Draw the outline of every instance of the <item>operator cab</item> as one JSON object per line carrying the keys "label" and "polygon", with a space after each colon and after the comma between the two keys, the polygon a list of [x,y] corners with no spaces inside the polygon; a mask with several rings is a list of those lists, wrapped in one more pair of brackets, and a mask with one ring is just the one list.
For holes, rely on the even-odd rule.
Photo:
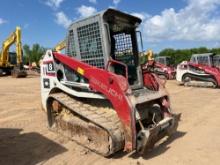
{"label": "operator cab", "polygon": [[15,65],[17,64],[17,61],[16,57],[17,59],[17,54],[14,52],[9,52],[9,56],[8,57],[9,59],[8,60],[10,64]]}
{"label": "operator cab", "polygon": [[[71,24],[68,30],[67,37],[66,50],[66,54],[90,65],[100,68],[105,69],[105,68],[119,75],[121,75],[127,78],[129,83],[133,89],[141,88],[143,85],[142,75],[139,62],[138,40],[140,45],[142,46],[141,32],[140,35],[135,35],[139,32],[135,31],[141,22],[141,19],[123,12],[113,9],[108,9],[89,17],[79,20]],[[75,74],[67,68],[65,68],[65,74],[67,81],[75,81]],[[77,77],[77,81],[80,81]]]}
{"label": "operator cab", "polygon": [[158,56],[160,57],[156,57],[155,60],[157,62],[163,64],[167,66],[170,66],[171,64],[171,58],[167,56]]}
{"label": "operator cab", "polygon": [[214,66],[220,69],[220,55],[215,55],[213,58],[213,60]]}
{"label": "operator cab", "polygon": [[[128,71],[128,80],[130,85],[133,85],[137,82],[135,81],[139,82],[137,70],[137,68],[139,65],[139,55],[137,38],[136,34],[137,34],[136,30],[137,26],[142,22],[139,18],[112,9],[108,9],[104,14],[103,17],[106,23],[105,26],[106,27],[109,38],[110,56],[110,60],[112,59],[123,63],[127,65]],[[121,75],[126,76],[125,70],[124,66],[123,66],[119,64],[114,64],[113,67],[114,72]]]}
{"label": "operator cab", "polygon": [[[215,54],[213,53],[205,53],[203,54],[193,54],[190,60],[190,62],[197,64],[206,65],[211,67],[215,66],[214,65]],[[217,61],[217,58],[216,59]]]}

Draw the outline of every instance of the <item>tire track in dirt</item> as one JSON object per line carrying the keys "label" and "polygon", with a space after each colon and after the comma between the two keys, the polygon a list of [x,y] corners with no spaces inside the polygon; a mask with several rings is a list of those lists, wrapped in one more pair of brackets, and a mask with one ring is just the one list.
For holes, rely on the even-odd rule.
{"label": "tire track in dirt", "polygon": [[[157,165],[165,164],[174,165],[183,165],[187,164],[192,165],[205,165],[209,163],[213,165],[218,165],[220,161],[219,154],[220,156],[220,112],[219,108],[220,98],[220,89],[210,89],[187,87],[177,85],[175,81],[168,81],[166,85],[171,96],[171,103],[174,111],[182,113],[182,120],[180,123],[177,134],[172,138],[160,142],[154,149],[143,156],[138,156],[135,154],[124,154],[120,152],[109,158],[105,158],[87,150],[73,142],[55,133],[48,131],[45,112],[41,111],[40,94],[40,86],[39,77],[23,79],[13,79],[9,77],[0,78],[0,90],[2,94],[0,97],[0,133],[0,147],[1,151],[0,156],[0,161],[10,162],[10,157],[18,164],[41,164],[50,165],[54,164],[63,165],[76,164],[85,165],[89,164],[96,165],[112,165],[116,164],[125,165],[129,164],[134,165],[140,164]],[[1,149],[1,147],[7,147],[7,144],[13,148],[7,148]],[[18,135],[18,129],[22,130]],[[19,148],[15,147],[14,144],[17,144]]]}

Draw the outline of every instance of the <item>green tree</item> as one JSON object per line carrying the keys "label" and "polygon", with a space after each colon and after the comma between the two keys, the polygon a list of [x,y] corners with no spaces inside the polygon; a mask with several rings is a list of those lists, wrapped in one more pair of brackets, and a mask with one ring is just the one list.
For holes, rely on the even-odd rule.
{"label": "green tree", "polygon": [[45,53],[46,49],[46,48],[43,47],[38,44],[33,44],[31,48],[29,47],[31,46],[25,45],[23,47],[24,54],[24,58],[26,62],[27,63],[31,63],[35,62],[38,66],[39,64],[39,62],[44,53]]}
{"label": "green tree", "polygon": [[209,51],[216,54],[220,54],[220,48],[213,48]]}
{"label": "green tree", "polygon": [[23,56],[24,60],[24,64],[29,64],[30,60],[30,57],[31,53],[29,45],[25,44],[23,47],[24,58]]}
{"label": "green tree", "polygon": [[210,52],[213,53],[220,54],[220,48],[217,48],[209,49],[205,47],[198,47],[200,48],[183,49],[177,49],[177,50],[169,48],[165,49],[160,52],[159,51],[159,56],[167,56],[171,57],[171,60],[172,64],[176,65],[182,62],[182,61],[186,61],[190,60],[190,59],[192,55],[193,54],[210,53]]}

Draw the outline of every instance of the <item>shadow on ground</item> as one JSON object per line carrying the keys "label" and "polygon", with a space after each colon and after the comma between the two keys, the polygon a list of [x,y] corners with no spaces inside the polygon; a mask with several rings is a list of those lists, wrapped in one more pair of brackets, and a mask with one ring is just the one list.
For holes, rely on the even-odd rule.
{"label": "shadow on ground", "polygon": [[143,155],[139,155],[141,154],[135,152],[130,154],[126,153],[127,152],[120,151],[112,156],[111,158],[115,159],[119,159],[127,155],[132,158],[137,159],[141,157],[144,159],[150,159],[160,155],[167,151],[167,150],[171,147],[167,146],[177,139],[181,138],[182,137],[186,134],[186,132],[182,132],[178,131],[176,133],[169,137],[169,138],[159,145],[154,147],[151,151],[146,151]]}
{"label": "shadow on ground", "polygon": [[58,144],[43,136],[38,133],[33,132],[29,133],[21,133],[22,129],[12,129],[0,128],[0,164],[9,165],[15,164],[18,165],[34,165],[40,162],[44,162],[53,157],[57,155],[67,151],[68,150]]}
{"label": "shadow on ground", "polygon": [[178,131],[177,132],[168,138],[162,143],[157,146],[156,146],[150,151],[146,151],[143,155],[137,154],[139,153],[135,153],[129,156],[136,159],[138,159],[139,157],[143,157],[141,158],[148,160],[146,159],[150,159],[160,155],[167,151],[170,147],[169,144],[170,144],[174,141],[182,137],[186,134],[186,132],[182,132]]}

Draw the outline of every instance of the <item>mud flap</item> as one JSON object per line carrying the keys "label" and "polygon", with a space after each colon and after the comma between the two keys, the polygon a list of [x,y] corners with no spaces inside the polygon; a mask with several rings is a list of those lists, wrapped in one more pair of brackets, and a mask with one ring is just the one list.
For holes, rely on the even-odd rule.
{"label": "mud flap", "polygon": [[144,154],[145,151],[152,149],[155,143],[161,139],[166,136],[169,136],[176,132],[176,128],[177,130],[179,119],[180,121],[181,114],[175,114],[171,117],[168,117],[162,120],[156,125],[152,128],[139,131],[138,135],[137,136],[137,147],[136,151],[140,154]]}

